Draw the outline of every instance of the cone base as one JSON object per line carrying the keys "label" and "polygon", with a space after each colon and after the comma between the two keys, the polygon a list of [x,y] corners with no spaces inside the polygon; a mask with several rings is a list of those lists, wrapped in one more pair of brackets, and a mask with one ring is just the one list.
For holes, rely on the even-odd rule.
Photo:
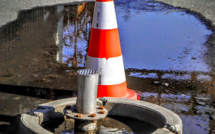
{"label": "cone base", "polygon": [[[127,89],[127,94],[125,96],[121,97],[115,97],[118,98],[125,98],[129,99],[138,100],[138,97],[136,92],[130,89]],[[103,97],[114,97],[112,96],[102,96]],[[100,97],[97,98],[101,98],[101,95]]]}
{"label": "cone base", "polygon": [[131,99],[136,100],[137,100],[137,93],[134,91],[130,89],[127,90],[127,95],[124,97],[123,98]]}

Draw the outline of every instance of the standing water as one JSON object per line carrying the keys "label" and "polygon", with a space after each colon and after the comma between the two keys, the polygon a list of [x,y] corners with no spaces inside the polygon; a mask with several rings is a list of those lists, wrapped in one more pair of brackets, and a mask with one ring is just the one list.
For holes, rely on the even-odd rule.
{"label": "standing water", "polygon": [[[163,106],[179,114],[183,121],[185,134],[207,134],[213,128],[214,98],[214,94],[213,89],[215,85],[214,76],[211,72],[212,67],[206,63],[205,58],[207,55],[208,49],[204,44],[211,32],[198,17],[182,9],[155,2],[150,0],[126,0],[124,1],[116,0],[115,4],[122,50],[126,72],[128,87],[137,91],[141,95],[141,99],[147,101]],[[91,2],[68,5],[61,5],[50,7],[43,7],[25,11],[21,11],[17,20],[8,24],[0,29],[0,52],[2,56],[0,58],[1,63],[0,68],[0,99],[6,104],[0,103],[0,115],[6,119],[0,121],[1,127],[0,132],[8,131],[4,127],[5,123],[10,128],[8,124],[9,117],[14,117],[35,107],[35,105],[56,99],[70,97],[77,88],[77,69],[84,68],[90,34],[94,3]],[[11,96],[13,99],[6,99]]]}

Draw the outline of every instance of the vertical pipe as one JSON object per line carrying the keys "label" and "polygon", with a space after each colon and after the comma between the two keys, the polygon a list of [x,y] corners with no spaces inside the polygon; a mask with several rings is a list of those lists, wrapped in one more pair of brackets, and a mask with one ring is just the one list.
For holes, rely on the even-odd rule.
{"label": "vertical pipe", "polygon": [[78,94],[76,104],[76,108],[77,112],[85,114],[90,113],[95,113],[96,111],[96,102],[97,96],[98,78],[98,72],[90,69],[82,69],[84,70],[80,70],[77,72],[78,76]]}

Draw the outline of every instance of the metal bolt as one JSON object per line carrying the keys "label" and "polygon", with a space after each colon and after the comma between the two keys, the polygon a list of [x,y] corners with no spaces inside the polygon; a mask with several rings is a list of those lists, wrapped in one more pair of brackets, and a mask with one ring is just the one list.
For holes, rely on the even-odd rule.
{"label": "metal bolt", "polygon": [[89,116],[95,118],[96,116],[96,114],[92,114]]}
{"label": "metal bolt", "polygon": [[79,114],[75,115],[76,117],[81,118],[82,116],[82,114]]}
{"label": "metal bolt", "polygon": [[105,114],[105,111],[100,111],[99,114]]}
{"label": "metal bolt", "polygon": [[105,109],[104,106],[99,106],[100,111],[101,110],[104,110]]}

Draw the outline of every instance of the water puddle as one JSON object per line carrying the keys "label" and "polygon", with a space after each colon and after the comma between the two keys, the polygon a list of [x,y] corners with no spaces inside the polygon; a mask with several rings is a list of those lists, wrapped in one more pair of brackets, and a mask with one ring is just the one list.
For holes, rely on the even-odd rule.
{"label": "water puddle", "polygon": [[[201,132],[201,134],[207,134],[213,127],[215,109],[213,111],[215,94],[214,89],[215,85],[214,74],[210,71],[213,66],[206,63],[205,57],[212,56],[208,54],[208,47],[204,45],[208,37],[212,33],[198,17],[183,10],[149,0],[126,0],[124,1],[116,0],[115,4],[119,31],[128,87],[135,90],[140,93],[141,99],[150,102],[163,106],[179,114],[183,121],[185,134]],[[0,51],[1,55],[0,60],[0,100],[8,103],[0,103],[0,116],[8,117],[15,116],[34,108],[38,104],[57,99],[71,96],[75,94],[73,91],[77,89],[77,69],[84,68],[86,59],[94,7],[94,2],[66,5],[61,5],[46,7],[42,7],[20,12],[17,20],[5,26],[0,28]],[[19,109],[13,113],[14,109]],[[11,97],[12,100],[6,99]]]}
{"label": "water puddle", "polygon": [[[194,72],[192,71],[209,72],[210,68],[205,62],[203,56],[207,52],[207,48],[203,45],[206,40],[206,37],[211,34],[211,31],[206,29],[206,26],[204,25],[194,16],[181,11],[173,12],[167,14],[167,11],[153,12],[147,12],[143,10],[137,10],[132,8],[127,11],[130,15],[129,19],[124,19],[125,16],[120,14],[118,17],[119,28],[123,54],[125,64],[125,68],[131,68],[153,70],[166,70],[181,71],[185,71]],[[117,9],[117,13],[123,12],[124,7]]]}

